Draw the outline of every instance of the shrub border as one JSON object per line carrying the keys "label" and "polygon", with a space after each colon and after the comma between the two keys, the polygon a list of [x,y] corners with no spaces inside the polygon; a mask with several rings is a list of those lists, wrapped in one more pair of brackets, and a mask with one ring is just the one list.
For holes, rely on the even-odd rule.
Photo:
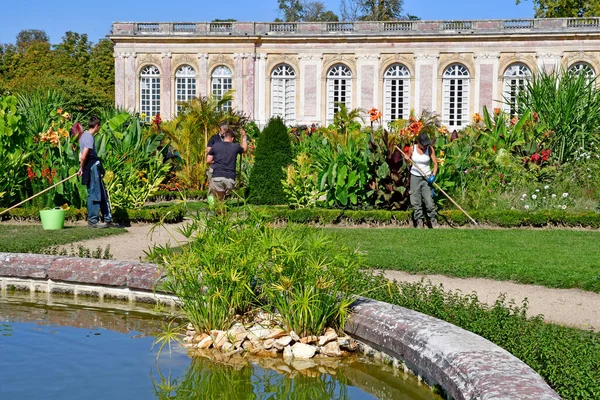
{"label": "shrub border", "polygon": [[[155,208],[144,208],[140,210],[114,210],[113,217],[116,222],[124,223],[137,222],[141,222],[154,223],[162,221],[166,223],[177,223],[182,221],[186,213],[185,207],[181,205],[174,205],[174,206]],[[1,216],[0,221],[11,219],[18,221],[40,221],[39,208],[16,208]],[[66,210],[65,221],[78,221],[87,219],[87,209],[83,208],[79,209],[73,208]]]}
{"label": "shrub border", "polygon": [[[251,208],[267,219],[273,222],[282,222],[328,224],[359,224],[408,225],[412,224],[412,211],[366,210],[314,209],[292,209],[281,207],[255,206]],[[506,228],[521,227],[544,227],[551,226],[600,228],[600,213],[592,211],[582,212],[570,212],[561,210],[541,211],[531,211],[508,210],[504,211],[474,211],[469,213],[479,224]],[[453,226],[466,226],[470,223],[467,217],[458,210],[444,210],[439,212],[438,220],[442,224]]]}
{"label": "shrub border", "polygon": [[[485,398],[490,400],[511,398],[543,400],[561,399],[534,370],[503,349],[483,338],[449,323],[415,311],[370,299],[359,298],[354,305],[346,327],[346,332],[391,356],[405,361],[407,365],[432,382],[438,384],[448,393],[457,399]],[[87,285],[148,291],[160,284],[161,276],[157,265],[147,264],[26,254],[0,253],[0,287],[5,287],[7,281],[29,279],[41,283],[50,280],[59,284]]]}

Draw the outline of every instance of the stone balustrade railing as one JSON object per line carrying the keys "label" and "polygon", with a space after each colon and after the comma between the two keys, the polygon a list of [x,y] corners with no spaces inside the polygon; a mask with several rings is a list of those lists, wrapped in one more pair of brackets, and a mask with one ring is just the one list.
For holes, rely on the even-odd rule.
{"label": "stone balustrade railing", "polygon": [[114,22],[111,36],[217,36],[221,35],[232,36],[334,36],[338,35],[363,36],[403,36],[460,35],[511,34],[554,34],[580,32],[600,32],[600,18],[559,18],[555,19],[523,19],[489,20],[431,21],[414,21],[408,20],[388,22],[367,21],[347,22]]}

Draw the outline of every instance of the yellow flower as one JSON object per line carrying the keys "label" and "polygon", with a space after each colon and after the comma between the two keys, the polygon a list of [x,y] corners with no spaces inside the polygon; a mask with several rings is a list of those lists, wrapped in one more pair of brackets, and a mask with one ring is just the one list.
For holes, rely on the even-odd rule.
{"label": "yellow flower", "polygon": [[141,113],[140,116],[141,119],[144,120],[146,119],[146,115],[145,113]]}

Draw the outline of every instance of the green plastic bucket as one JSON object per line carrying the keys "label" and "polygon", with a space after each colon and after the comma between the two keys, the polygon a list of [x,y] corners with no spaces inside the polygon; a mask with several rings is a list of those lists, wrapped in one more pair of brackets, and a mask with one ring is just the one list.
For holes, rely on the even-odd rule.
{"label": "green plastic bucket", "polygon": [[43,230],[61,230],[64,226],[65,210],[58,208],[53,209],[45,210],[40,210],[40,217],[42,224]]}

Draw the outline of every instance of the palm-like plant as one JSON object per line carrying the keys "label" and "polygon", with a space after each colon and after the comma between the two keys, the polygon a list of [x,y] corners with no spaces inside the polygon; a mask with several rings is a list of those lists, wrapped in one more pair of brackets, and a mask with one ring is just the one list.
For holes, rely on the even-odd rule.
{"label": "palm-like plant", "polygon": [[183,162],[182,169],[178,172],[178,176],[190,189],[201,189],[206,183],[205,173],[207,168],[206,161],[206,146],[210,137],[218,131],[218,126],[221,121],[227,121],[235,127],[244,123],[245,119],[241,114],[234,111],[225,110],[225,105],[233,100],[233,92],[229,91],[220,98],[210,97],[200,97],[181,104],[182,109],[174,120],[164,123],[160,126],[166,133],[172,144],[179,154]]}

